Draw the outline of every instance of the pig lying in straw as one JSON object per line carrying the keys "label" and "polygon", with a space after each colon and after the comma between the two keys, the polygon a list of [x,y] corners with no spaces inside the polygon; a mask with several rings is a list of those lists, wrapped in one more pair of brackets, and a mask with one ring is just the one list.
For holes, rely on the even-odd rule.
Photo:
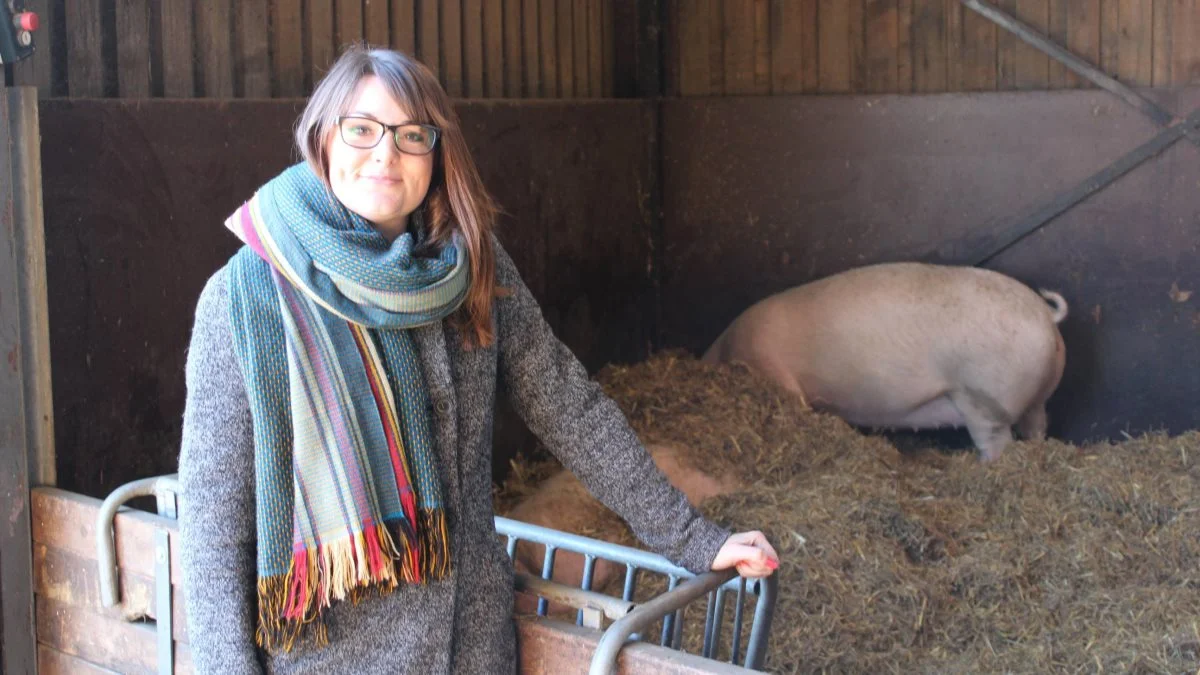
{"label": "pig lying in straw", "polygon": [[724,331],[702,357],[707,362],[740,361],[803,398],[811,407],[838,415],[852,424],[880,428],[966,427],[985,461],[995,459],[1012,440],[1013,423],[1024,438],[1044,439],[1047,423],[1045,403],[1059,384],[1065,361],[1065,347],[1057,326],[1067,315],[1067,304],[1060,294],[1042,290],[1039,295],[1010,277],[985,269],[910,263],[886,263],[849,270],[770,296],[747,309]]}
{"label": "pig lying in straw", "polygon": [[[574,474],[563,468],[539,485],[536,492],[526,498],[505,515],[510,518],[568,532],[610,541],[620,525],[619,518],[592,496]],[[711,497],[732,492],[743,486],[739,479],[730,476],[716,477],[696,468],[688,460],[689,448],[669,444],[651,443],[646,446],[655,464],[672,485],[680,489],[693,507]],[[582,555],[559,549],[556,553],[551,579],[563,584],[579,587],[583,579],[584,559]],[[543,545],[523,541],[516,546],[516,570],[541,577],[544,552]],[[625,567],[599,559],[593,570],[592,590],[603,589],[615,576],[624,574]],[[518,601],[520,611],[533,612],[532,607],[526,598],[525,607]]]}

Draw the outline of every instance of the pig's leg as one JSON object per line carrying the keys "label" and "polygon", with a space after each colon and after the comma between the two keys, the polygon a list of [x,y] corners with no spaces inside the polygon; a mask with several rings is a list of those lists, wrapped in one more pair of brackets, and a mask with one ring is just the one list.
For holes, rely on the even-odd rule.
{"label": "pig's leg", "polygon": [[1040,441],[1045,439],[1048,424],[1046,407],[1044,403],[1037,403],[1029,408],[1017,422],[1017,430],[1021,437],[1029,440]]}
{"label": "pig's leg", "polygon": [[996,459],[1004,449],[1013,439],[1011,426],[1012,420],[1002,406],[990,396],[975,390],[967,389],[962,391],[955,391],[950,394],[951,400],[962,413],[972,440],[981,453],[982,459],[986,462]]}

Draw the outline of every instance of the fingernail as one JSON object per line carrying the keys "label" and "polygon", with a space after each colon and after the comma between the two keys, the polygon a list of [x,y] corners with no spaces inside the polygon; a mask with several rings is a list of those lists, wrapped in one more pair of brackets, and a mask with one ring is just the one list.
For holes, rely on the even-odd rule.
{"label": "fingernail", "polygon": [[778,568],[779,564],[776,560],[768,558],[766,561],[766,566],[773,570]]}

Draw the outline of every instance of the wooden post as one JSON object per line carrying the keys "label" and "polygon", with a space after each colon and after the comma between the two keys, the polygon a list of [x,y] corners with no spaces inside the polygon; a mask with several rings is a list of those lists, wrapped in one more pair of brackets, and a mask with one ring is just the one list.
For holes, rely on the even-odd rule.
{"label": "wooden post", "polygon": [[30,507],[30,481],[53,483],[54,477],[45,264],[42,220],[40,160],[36,87],[7,88],[0,102],[4,154],[0,163],[0,187],[3,191],[0,212],[0,354],[4,359],[0,367],[0,506],[7,527],[0,527],[0,665],[5,674],[37,673],[34,619]]}

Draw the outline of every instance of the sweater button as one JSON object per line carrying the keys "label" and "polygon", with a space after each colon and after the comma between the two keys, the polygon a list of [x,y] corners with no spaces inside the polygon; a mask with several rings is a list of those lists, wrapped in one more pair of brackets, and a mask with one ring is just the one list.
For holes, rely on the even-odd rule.
{"label": "sweater button", "polygon": [[436,408],[438,412],[444,415],[448,413],[450,409],[450,405],[448,401],[444,400],[441,400],[436,403]]}

